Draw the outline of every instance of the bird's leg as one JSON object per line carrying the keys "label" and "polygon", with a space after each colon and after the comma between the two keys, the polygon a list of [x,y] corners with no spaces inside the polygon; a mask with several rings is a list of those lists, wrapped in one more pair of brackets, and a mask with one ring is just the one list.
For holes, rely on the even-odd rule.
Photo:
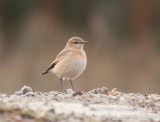
{"label": "bird's leg", "polygon": [[70,81],[73,91],[74,91],[74,87],[73,86],[71,78]]}
{"label": "bird's leg", "polygon": [[62,81],[63,81],[61,77],[60,80],[60,89],[62,93]]}

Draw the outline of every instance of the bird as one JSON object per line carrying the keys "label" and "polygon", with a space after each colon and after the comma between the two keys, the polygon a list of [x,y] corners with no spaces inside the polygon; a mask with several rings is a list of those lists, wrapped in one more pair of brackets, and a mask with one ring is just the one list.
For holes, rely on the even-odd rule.
{"label": "bird", "polygon": [[72,82],[74,80],[81,75],[86,68],[87,63],[87,59],[85,51],[83,49],[85,44],[89,42],[87,41],[85,41],[81,38],[76,36],[71,38],[70,38],[67,43],[63,50],[59,53],[55,59],[51,64],[48,69],[41,73],[41,75],[44,75],[51,72],[60,78],[60,89],[62,93],[62,82],[65,80],[69,80],[73,90],[74,92],[74,88]]}

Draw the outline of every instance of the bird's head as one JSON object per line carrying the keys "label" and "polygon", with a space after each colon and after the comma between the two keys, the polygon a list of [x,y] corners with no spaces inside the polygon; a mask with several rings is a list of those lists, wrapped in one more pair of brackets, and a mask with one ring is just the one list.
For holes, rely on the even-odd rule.
{"label": "bird's head", "polygon": [[75,49],[83,49],[84,45],[84,44],[88,43],[88,41],[84,41],[82,38],[78,37],[72,37],[72,39],[71,37],[67,43],[66,47],[72,48]]}

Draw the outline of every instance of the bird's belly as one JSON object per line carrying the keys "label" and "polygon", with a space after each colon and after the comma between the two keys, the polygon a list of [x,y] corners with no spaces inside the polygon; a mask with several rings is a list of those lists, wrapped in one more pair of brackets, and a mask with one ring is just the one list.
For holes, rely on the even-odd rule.
{"label": "bird's belly", "polygon": [[63,60],[57,64],[53,70],[53,74],[54,73],[59,77],[65,79],[69,79],[73,80],[83,73],[84,69],[85,71],[87,61],[86,58],[80,57],[82,56],[79,56],[75,57],[71,59],[67,58],[69,59]]}

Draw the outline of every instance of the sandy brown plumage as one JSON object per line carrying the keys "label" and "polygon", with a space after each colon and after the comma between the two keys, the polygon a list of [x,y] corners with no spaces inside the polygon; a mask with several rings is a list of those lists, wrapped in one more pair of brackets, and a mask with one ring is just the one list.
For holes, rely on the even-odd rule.
{"label": "sandy brown plumage", "polygon": [[87,64],[87,60],[86,55],[83,49],[84,44],[88,42],[82,40],[80,37],[72,37],[67,43],[64,49],[60,52],[56,58],[51,64],[48,69],[43,72],[42,75],[46,74],[50,72],[54,73],[54,74],[60,78],[61,86],[61,92],[62,90],[62,80],[66,80],[64,79],[70,80],[73,89],[74,89],[72,84],[72,80],[76,79],[78,76],[82,74],[85,69]]}

